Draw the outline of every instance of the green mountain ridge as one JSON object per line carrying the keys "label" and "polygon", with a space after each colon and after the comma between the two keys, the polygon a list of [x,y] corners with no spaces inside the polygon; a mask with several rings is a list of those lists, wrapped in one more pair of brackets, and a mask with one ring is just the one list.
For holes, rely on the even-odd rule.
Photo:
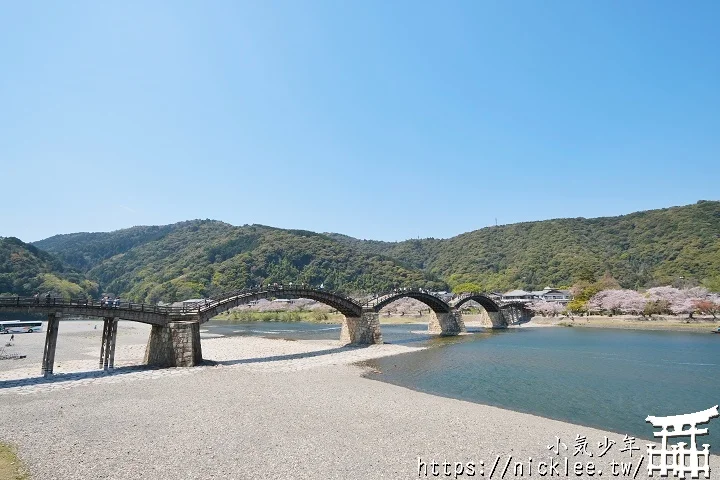
{"label": "green mountain ridge", "polygon": [[190,222],[181,222],[175,224],[160,226],[137,226],[112,232],[97,232],[93,233],[83,232],[56,235],[33,243],[37,248],[56,255],[63,262],[79,270],[86,271],[106,259],[151,241],[159,240],[169,233]]}
{"label": "green mountain ridge", "polygon": [[80,272],[71,268],[54,255],[41,250],[14,237],[0,237],[0,294],[13,294],[27,296],[37,293],[51,291],[62,292],[68,296],[77,296],[84,293],[94,293],[97,287]]}
{"label": "green mountain ridge", "polygon": [[414,286],[441,290],[472,282],[484,290],[535,289],[547,286],[568,286],[582,280],[591,281],[610,273],[623,287],[638,288],[677,283],[679,279],[720,291],[720,201],[702,201],[692,205],[633,213],[617,217],[557,219],[484,228],[446,239],[424,239],[395,242],[361,240],[339,234],[280,229],[261,225],[235,226],[215,220],[195,220],[162,226],[139,226],[113,232],[58,235],[28,245],[11,238],[0,239],[0,294],[31,294],[48,286],[64,294],[110,292],[135,301],[155,302],[209,296],[262,283],[301,282],[352,293],[384,291],[395,287]]}
{"label": "green mountain ridge", "polygon": [[547,286],[570,285],[580,280],[592,280],[608,273],[617,279],[623,287],[636,288],[675,283],[681,278],[717,288],[720,281],[720,201],[701,201],[693,205],[638,212],[616,217],[558,219],[521,223],[480,229],[447,239],[408,240],[403,242],[383,242],[353,239],[344,235],[330,234],[332,238],[365,252],[385,255],[438,276],[452,285],[469,282],[478,284],[485,290],[532,289]]}
{"label": "green mountain ridge", "polygon": [[353,292],[383,291],[401,285],[419,285],[429,288],[447,288],[445,283],[420,270],[405,268],[398,262],[386,257],[359,252],[322,234],[299,230],[286,230],[259,225],[237,227],[214,220],[195,220],[162,227],[137,227],[104,234],[75,234],[50,237],[34,244],[56,255],[73,267],[84,270],[87,277],[99,283],[103,291],[116,293],[131,300],[150,302],[210,296],[262,283],[278,283],[301,282],[334,290]]}

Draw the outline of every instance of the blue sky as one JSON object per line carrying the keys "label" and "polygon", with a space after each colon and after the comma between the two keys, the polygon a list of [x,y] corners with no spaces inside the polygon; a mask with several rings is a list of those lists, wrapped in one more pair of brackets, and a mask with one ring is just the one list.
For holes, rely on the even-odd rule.
{"label": "blue sky", "polygon": [[613,215],[719,198],[720,108],[719,3],[659,1],[605,2],[370,1],[357,2],[314,1],[252,2],[5,2],[0,8],[0,143],[2,218],[0,234],[33,241],[58,233],[112,230],[142,224],[165,224],[193,218],[212,218],[238,225],[249,223],[343,233],[361,238],[396,240],[419,237],[447,237],[493,224],[562,217]]}

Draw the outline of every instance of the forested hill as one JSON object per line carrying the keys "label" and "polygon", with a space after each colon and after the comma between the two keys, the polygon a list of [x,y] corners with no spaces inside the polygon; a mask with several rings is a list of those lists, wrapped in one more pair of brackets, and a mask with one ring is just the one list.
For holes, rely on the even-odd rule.
{"label": "forested hill", "polygon": [[720,289],[720,201],[701,201],[693,205],[641,212],[617,217],[558,219],[485,228],[443,240],[432,239],[410,240],[396,243],[360,240],[337,234],[328,234],[333,238],[363,252],[389,256],[409,266],[420,268],[443,279],[453,285],[469,282],[478,284],[483,290],[533,289],[548,286],[568,286],[580,280],[592,280],[610,272],[624,287],[635,288],[676,283],[682,276],[684,281],[702,283],[715,290]]}
{"label": "forested hill", "polygon": [[69,295],[74,296],[84,293],[94,293],[94,285],[85,279],[83,274],[70,268],[56,257],[14,237],[0,237],[0,293],[28,296],[49,291],[65,292]]}
{"label": "forested hill", "polygon": [[112,232],[78,233],[57,235],[35,242],[34,245],[42,250],[55,254],[64,262],[78,269],[86,271],[104,260],[125,252],[133,248],[149,242],[161,239],[169,233],[191,222],[182,222],[163,226],[139,226]]}
{"label": "forested hill", "polygon": [[701,283],[714,290],[720,290],[720,202],[708,201],[692,205],[635,213],[619,217],[560,219],[485,228],[450,238],[384,242],[359,240],[338,234],[323,234],[255,225],[237,227],[219,221],[195,220],[164,226],[137,227],[106,233],[81,233],[55,236],[29,245],[13,238],[0,238],[0,294],[30,294],[51,289],[66,295],[82,292],[93,294],[108,292],[137,301],[156,302],[207,296],[266,282],[301,282],[347,292],[377,292],[404,285],[440,289],[471,283],[483,290],[536,289],[548,286],[569,286],[580,280],[593,280],[610,273],[622,286],[636,288],[682,282]]}
{"label": "forested hill", "polygon": [[418,269],[406,268],[397,261],[378,255],[365,254],[321,234],[306,231],[278,229],[259,225],[237,227],[218,221],[198,220],[162,227],[137,227],[110,233],[94,234],[85,233],[52,237],[35,244],[59,256],[65,262],[84,271],[87,277],[99,283],[102,292],[111,292],[136,301],[155,302],[209,296],[261,283],[276,282],[280,283],[301,282],[347,292],[364,292],[383,291],[400,285],[415,285],[438,289],[447,288],[446,284]]}

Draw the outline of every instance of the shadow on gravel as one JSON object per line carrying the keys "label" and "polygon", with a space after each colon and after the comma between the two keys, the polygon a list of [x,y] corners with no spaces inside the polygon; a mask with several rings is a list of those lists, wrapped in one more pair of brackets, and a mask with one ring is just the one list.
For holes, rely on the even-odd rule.
{"label": "shadow on gravel", "polygon": [[357,349],[366,348],[366,346],[346,346],[342,347],[339,347],[303,353],[282,355],[266,357],[233,360],[221,361],[206,361],[207,364],[228,365],[248,364],[281,361],[317,357],[341,352],[357,350]]}
{"label": "shadow on gravel", "polygon": [[40,377],[32,377],[19,379],[5,380],[0,380],[0,390],[10,388],[22,386],[51,384],[55,383],[97,378],[104,377],[112,377],[142,371],[157,370],[157,368],[144,365],[138,365],[136,366],[130,366],[118,367],[111,371],[107,372],[102,370],[83,372],[63,373],[53,374],[50,378]]}
{"label": "shadow on gravel", "polygon": [[[108,372],[101,370],[95,371],[53,374],[50,378],[38,377],[32,377],[20,379],[0,380],[0,390],[14,387],[50,384],[73,381],[106,377],[114,377],[144,371],[158,370],[163,368],[142,365],[117,367],[113,370]],[[204,359],[201,366],[250,364],[281,361],[317,357],[342,352],[357,350],[368,346],[344,346],[311,352],[245,359],[218,361]]]}

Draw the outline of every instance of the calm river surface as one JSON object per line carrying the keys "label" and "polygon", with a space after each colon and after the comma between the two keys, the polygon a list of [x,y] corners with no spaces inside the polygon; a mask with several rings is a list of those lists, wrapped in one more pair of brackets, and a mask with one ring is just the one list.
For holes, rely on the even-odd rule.
{"label": "calm river surface", "polygon": [[[651,438],[653,428],[643,421],[647,415],[666,416],[703,410],[720,403],[720,336],[707,333],[666,332],[579,328],[532,328],[495,331],[476,330],[473,335],[444,338],[434,338],[412,332],[426,328],[418,325],[381,325],[385,342],[431,347],[422,351],[365,362],[382,373],[368,375],[371,378],[434,394],[496,406],[613,431],[647,439]],[[337,339],[340,326],[303,323],[251,323],[229,325],[210,321],[207,325],[209,332],[300,339]],[[720,418],[709,423],[710,436],[698,439],[720,448]]]}

